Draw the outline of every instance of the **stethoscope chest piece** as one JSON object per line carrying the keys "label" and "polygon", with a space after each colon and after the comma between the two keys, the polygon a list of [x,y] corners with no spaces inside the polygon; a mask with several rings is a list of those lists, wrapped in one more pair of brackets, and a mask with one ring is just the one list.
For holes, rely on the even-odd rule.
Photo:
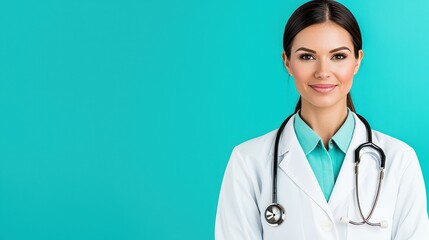
{"label": "stethoscope chest piece", "polygon": [[272,226],[278,226],[284,221],[285,217],[285,211],[283,207],[280,204],[276,203],[272,203],[266,208],[265,213],[265,218],[268,224]]}

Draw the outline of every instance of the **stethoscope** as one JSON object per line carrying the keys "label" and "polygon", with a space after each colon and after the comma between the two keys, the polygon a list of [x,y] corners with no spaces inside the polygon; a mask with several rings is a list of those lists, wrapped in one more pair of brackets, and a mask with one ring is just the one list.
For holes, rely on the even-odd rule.
{"label": "stethoscope", "polygon": [[[364,124],[366,128],[368,141],[360,145],[355,151],[354,157],[355,161],[355,167],[356,195],[358,208],[362,221],[352,221],[345,217],[340,218],[340,222],[345,223],[349,223],[355,225],[362,225],[367,224],[371,226],[377,226],[383,228],[387,228],[387,221],[381,221],[377,223],[370,222],[370,219],[373,214],[379,198],[382,180],[384,175],[385,161],[385,155],[382,149],[373,143],[372,140],[371,128],[366,119],[358,114],[356,114]],[[362,211],[359,196],[359,186],[358,181],[360,158],[360,151],[366,147],[370,147],[376,150],[381,158],[378,182],[377,191],[370,213],[365,217]],[[277,202],[277,185],[278,151],[280,136],[289,119],[295,114],[292,114],[284,121],[278,130],[276,136],[274,150],[272,187],[272,202],[266,209],[264,215],[268,224],[272,226],[278,226],[285,220],[285,211],[283,206]]]}

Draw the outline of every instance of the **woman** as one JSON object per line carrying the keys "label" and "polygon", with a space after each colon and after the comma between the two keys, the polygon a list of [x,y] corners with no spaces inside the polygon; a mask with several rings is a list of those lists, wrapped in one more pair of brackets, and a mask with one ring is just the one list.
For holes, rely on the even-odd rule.
{"label": "woman", "polygon": [[[295,112],[279,129],[243,143],[234,148],[224,176],[218,204],[215,235],[217,240],[266,239],[396,239],[429,239],[429,224],[427,212],[425,186],[417,157],[413,149],[404,143],[377,131],[372,131],[366,121],[355,113],[350,93],[353,77],[357,73],[363,57],[361,33],[355,18],[347,8],[335,1],[322,0],[305,3],[294,12],[285,27],[282,56],[286,69],[293,78],[300,97]],[[356,168],[355,161],[359,163]]]}

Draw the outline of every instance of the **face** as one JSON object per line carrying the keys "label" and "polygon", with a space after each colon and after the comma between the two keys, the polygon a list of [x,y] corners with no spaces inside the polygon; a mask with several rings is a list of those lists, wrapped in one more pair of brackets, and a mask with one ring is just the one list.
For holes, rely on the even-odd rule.
{"label": "face", "polygon": [[335,23],[329,22],[312,25],[304,29],[296,35],[292,43],[290,56],[286,56],[284,51],[282,55],[284,63],[289,73],[293,76],[296,87],[301,96],[302,105],[302,109],[312,109],[338,107],[345,108],[347,103],[346,98],[351,88],[354,74],[356,74],[363,56],[362,50],[360,50],[358,58],[355,58],[353,45],[351,35],[344,29]]}

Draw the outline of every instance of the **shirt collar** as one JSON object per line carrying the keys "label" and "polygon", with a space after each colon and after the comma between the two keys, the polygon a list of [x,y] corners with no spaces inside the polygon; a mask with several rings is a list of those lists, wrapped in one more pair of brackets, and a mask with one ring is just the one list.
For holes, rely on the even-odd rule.
{"label": "shirt collar", "polygon": [[[303,150],[306,155],[313,151],[319,142],[321,142],[321,138],[307,125],[300,116],[300,111],[295,115],[294,122],[294,128],[299,142]],[[332,138],[331,138],[343,153],[346,153],[349,145],[351,141],[355,126],[355,121],[353,116],[350,112],[350,109],[348,109],[348,114],[346,120],[341,127],[335,134]]]}
{"label": "shirt collar", "polygon": [[295,115],[294,122],[294,126],[297,137],[300,144],[305,154],[306,155],[307,155],[316,147],[318,143],[321,139],[320,138],[303,120],[300,116],[300,111]]}
{"label": "shirt collar", "polygon": [[332,139],[341,150],[344,153],[346,153],[351,141],[353,134],[355,126],[355,121],[353,115],[350,110],[349,108],[348,111],[348,115],[346,120],[339,130],[338,130],[332,138]]}

